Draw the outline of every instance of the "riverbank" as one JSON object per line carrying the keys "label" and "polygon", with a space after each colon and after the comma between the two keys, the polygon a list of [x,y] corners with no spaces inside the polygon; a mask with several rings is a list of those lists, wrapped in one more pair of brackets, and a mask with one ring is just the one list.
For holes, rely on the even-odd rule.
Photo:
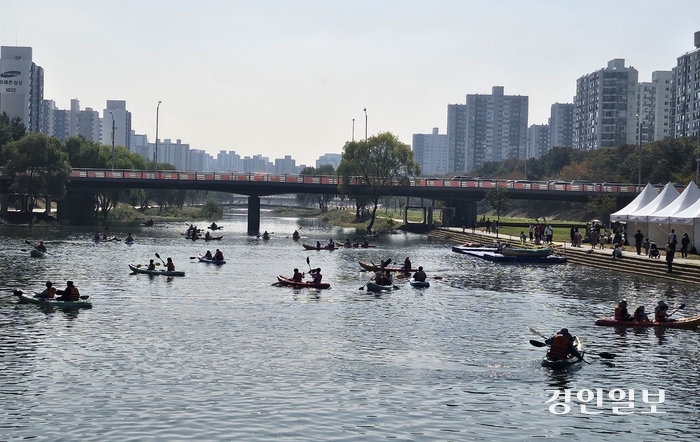
{"label": "riverbank", "polygon": [[[602,248],[591,249],[590,244],[585,244],[581,247],[571,247],[570,243],[555,240],[552,245],[556,254],[560,254],[567,257],[568,262],[610,271],[648,276],[660,280],[670,280],[700,285],[700,260],[695,256],[687,258],[680,258],[680,253],[676,252],[673,262],[672,273],[668,273],[668,268],[664,251],[659,259],[648,258],[644,255],[637,255],[634,247],[627,246],[623,251],[621,259],[613,259],[611,245],[607,244]],[[514,245],[520,245],[520,237],[508,235],[498,235],[477,230],[473,233],[468,229],[463,233],[461,228],[451,227],[446,227],[431,231],[428,235],[431,238],[437,238],[446,240],[456,245],[466,243],[479,243],[487,245],[495,244],[498,240],[508,242]],[[534,242],[526,241],[523,247],[534,248]]]}

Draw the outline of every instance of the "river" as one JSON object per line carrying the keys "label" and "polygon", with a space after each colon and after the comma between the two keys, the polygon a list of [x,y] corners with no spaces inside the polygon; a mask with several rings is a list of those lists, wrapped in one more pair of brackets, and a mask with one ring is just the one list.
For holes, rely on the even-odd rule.
{"label": "river", "polygon": [[[631,307],[645,303],[650,310],[660,298],[672,306],[687,303],[680,316],[699,312],[698,287],[570,265],[502,265],[452,253],[449,244],[406,233],[378,238],[375,249],[305,251],[300,243],[352,238],[354,231],[329,226],[314,220],[273,217],[263,212],[261,228],[273,233],[269,242],[246,235],[246,213],[230,213],[221,221],[223,240],[209,243],[186,241],[180,234],[187,226],[179,222],[132,228],[137,244],[91,242],[92,231],[68,227],[0,227],[0,439],[65,441],[220,440],[266,441],[271,440],[523,440],[543,436],[555,440],[697,440],[700,425],[698,330],[625,330],[594,326],[594,318],[610,315],[619,297],[626,296]],[[605,360],[589,354],[586,363],[560,372],[539,365],[544,350],[528,344],[529,339],[541,340],[530,328],[548,335],[564,326],[581,337],[590,351],[617,353],[615,360]],[[433,276],[430,289],[414,290],[404,281],[395,281],[401,289],[376,296],[360,289],[371,275],[359,271],[358,260],[378,262],[385,257],[400,263],[407,256]],[[48,278],[61,288],[69,278],[93,301],[94,309],[67,312],[17,304],[11,290],[18,287],[40,290]],[[331,290],[298,290],[273,286],[277,274],[291,275],[294,267],[308,270],[307,256],[312,267],[320,267]],[[170,279],[129,274],[127,263],[145,264],[157,254],[171,258],[186,277]],[[228,263],[220,267],[202,264],[191,258],[207,249],[222,248]],[[47,241],[50,257],[29,259],[25,242]],[[634,393],[633,409],[615,409],[610,394]],[[571,402],[550,408],[553,390],[569,390]],[[602,406],[580,406],[597,388],[603,396]],[[124,238],[129,229],[111,226],[107,232]],[[657,401],[661,389],[666,399],[655,410],[646,402]],[[301,225],[302,240],[294,242],[289,235]]]}

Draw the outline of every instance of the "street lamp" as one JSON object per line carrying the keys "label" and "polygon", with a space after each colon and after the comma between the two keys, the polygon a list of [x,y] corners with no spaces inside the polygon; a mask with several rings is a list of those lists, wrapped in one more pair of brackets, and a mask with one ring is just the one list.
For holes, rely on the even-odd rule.
{"label": "street lamp", "polygon": [[365,106],[364,110],[365,116],[365,141],[367,141],[367,110]]}
{"label": "street lamp", "polygon": [[638,138],[639,136],[638,151],[638,184],[641,190],[642,182],[641,178],[642,158],[642,135],[643,123],[640,115],[637,115],[639,122],[639,133]]}
{"label": "street lamp", "polygon": [[355,120],[353,117],[352,122],[352,140],[354,143],[355,127]]}
{"label": "street lamp", "polygon": [[110,110],[109,114],[110,113],[112,120],[112,131],[111,135],[112,147],[112,170],[116,169],[115,168],[115,122],[114,117],[112,112]]}
{"label": "street lamp", "polygon": [[162,101],[158,101],[157,109],[156,122],[156,136],[155,145],[154,166],[154,170],[157,171],[158,153],[158,140],[159,134],[158,136],[159,122],[159,107]]}

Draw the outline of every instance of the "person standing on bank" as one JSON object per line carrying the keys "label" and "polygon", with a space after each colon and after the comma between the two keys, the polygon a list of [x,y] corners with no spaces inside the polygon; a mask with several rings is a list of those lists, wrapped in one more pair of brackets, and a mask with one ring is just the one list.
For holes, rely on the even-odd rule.
{"label": "person standing on bank", "polygon": [[687,233],[684,233],[682,238],[681,241],[681,257],[683,258],[687,258],[688,256],[688,249],[690,242],[690,241],[689,237]]}
{"label": "person standing on bank", "polygon": [[672,272],[672,267],[675,251],[675,247],[670,244],[667,245],[666,256],[666,260],[668,268],[668,273],[671,274]]}
{"label": "person standing on bank", "polygon": [[641,250],[644,237],[644,236],[639,229],[634,236],[637,255],[641,255]]}
{"label": "person standing on bank", "polygon": [[668,247],[675,252],[677,241],[677,237],[674,229],[671,229],[671,233],[668,236]]}

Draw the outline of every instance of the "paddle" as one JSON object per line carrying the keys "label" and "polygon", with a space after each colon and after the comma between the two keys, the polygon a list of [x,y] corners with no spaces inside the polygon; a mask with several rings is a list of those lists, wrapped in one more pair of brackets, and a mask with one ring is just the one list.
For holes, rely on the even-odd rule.
{"label": "paddle", "polygon": [[684,309],[686,304],[684,303],[683,303],[671,313],[667,316],[669,317],[674,314],[679,310],[680,310]]}
{"label": "paddle", "polygon": [[360,290],[364,290],[367,284],[373,280],[375,279],[376,275],[374,276],[367,281],[363,286],[358,289]]}
{"label": "paddle", "polygon": [[312,269],[310,265],[310,260],[308,256],[307,256],[306,260],[307,264],[309,266],[310,274],[312,271]]}
{"label": "paddle", "polygon": [[163,261],[163,260],[158,253],[155,253],[155,256],[160,259],[164,266],[165,265],[166,265],[165,261]]}
{"label": "paddle", "polygon": [[[613,359],[618,356],[617,355],[617,354],[606,352],[595,352],[588,350],[585,351],[590,354],[596,355],[604,359]],[[546,343],[538,341],[533,340],[529,340],[530,344],[537,347],[543,347],[548,346]]]}

